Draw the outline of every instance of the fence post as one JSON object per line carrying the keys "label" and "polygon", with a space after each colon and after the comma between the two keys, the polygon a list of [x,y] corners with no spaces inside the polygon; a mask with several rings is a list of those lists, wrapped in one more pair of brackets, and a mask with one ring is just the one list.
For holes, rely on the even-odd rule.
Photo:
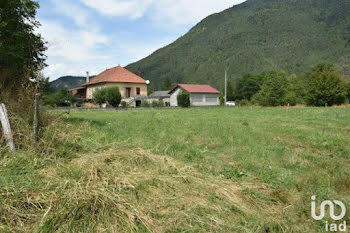
{"label": "fence post", "polygon": [[40,138],[39,137],[40,120],[40,94],[36,94],[35,97],[35,104],[34,127],[34,132],[35,142],[38,142]]}
{"label": "fence post", "polygon": [[4,104],[0,104],[0,119],[3,131],[6,141],[7,144],[11,152],[14,152],[15,150],[15,146],[13,140],[12,133],[10,125],[8,118],[7,112],[6,108]]}

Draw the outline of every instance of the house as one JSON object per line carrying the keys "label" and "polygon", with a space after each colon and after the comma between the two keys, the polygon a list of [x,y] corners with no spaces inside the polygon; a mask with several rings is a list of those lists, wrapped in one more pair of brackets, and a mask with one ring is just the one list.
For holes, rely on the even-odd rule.
{"label": "house", "polygon": [[111,87],[118,87],[122,97],[122,100],[127,102],[129,106],[141,106],[141,100],[145,97],[147,97],[147,81],[143,79],[139,76],[135,74],[120,66],[116,66],[118,67],[111,68],[104,71],[95,77],[93,80],[89,80],[89,75],[87,75],[87,83],[83,84],[86,89],[86,99],[91,100],[95,91],[102,88]]}
{"label": "house", "polygon": [[170,106],[170,96],[169,91],[157,91],[153,92],[150,96],[149,94],[148,101],[150,103],[152,103],[154,101],[163,101],[165,105],[166,106]]}
{"label": "house", "polygon": [[190,95],[190,105],[193,106],[216,106],[220,105],[220,101],[219,98],[220,92],[214,88],[209,85],[186,84],[185,84],[178,84],[169,92],[170,96],[170,106],[178,106],[177,100],[177,96],[183,91],[187,91]]}

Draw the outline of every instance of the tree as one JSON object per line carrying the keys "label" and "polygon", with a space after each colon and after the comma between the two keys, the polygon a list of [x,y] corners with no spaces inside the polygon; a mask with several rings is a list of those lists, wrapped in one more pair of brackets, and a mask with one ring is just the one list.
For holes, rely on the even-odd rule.
{"label": "tree", "polygon": [[0,1],[0,55],[0,91],[5,89],[14,92],[29,83],[31,78],[34,78],[36,73],[43,68],[45,59],[44,52],[46,49],[45,44],[40,35],[35,34],[35,28],[40,26],[39,22],[35,19],[37,9],[39,7],[38,3],[31,0],[7,0],[3,1]]}
{"label": "tree", "polygon": [[49,95],[54,93],[55,91],[55,90],[50,84],[50,77],[46,78],[42,76],[41,76],[39,80],[40,88],[40,92],[44,95]]}
{"label": "tree", "polygon": [[270,71],[272,72],[265,73],[264,81],[259,92],[255,94],[253,98],[254,102],[256,102],[260,105],[265,106],[281,106],[289,104],[294,104],[295,100],[295,94],[290,91],[289,81],[286,74],[283,72]]}
{"label": "tree", "polygon": [[328,106],[339,105],[344,104],[346,100],[348,95],[348,84],[340,74],[334,70],[334,66],[327,64],[321,63],[316,66],[312,69],[312,73],[308,74],[306,86],[306,93],[305,100],[308,105],[315,106]]}
{"label": "tree", "polygon": [[232,81],[228,81],[227,84],[227,101],[233,101],[235,100],[234,89],[234,85]]}
{"label": "tree", "polygon": [[181,91],[181,92],[177,97],[177,101],[179,106],[182,107],[189,107],[190,105],[190,95],[189,93],[185,91]]}
{"label": "tree", "polygon": [[236,81],[235,94],[235,99],[238,100],[248,100],[250,101],[253,96],[258,92],[260,91],[262,83],[263,83],[264,79],[264,75],[256,75],[248,74],[239,79]]}
{"label": "tree", "polygon": [[76,98],[69,92],[67,88],[64,88],[55,93],[50,95],[45,95],[43,96],[43,100],[45,105],[59,106],[63,107],[64,106],[70,106],[76,102]]}
{"label": "tree", "polygon": [[166,77],[163,81],[163,85],[162,89],[165,90],[170,90],[173,86],[169,77]]}
{"label": "tree", "polygon": [[110,105],[114,107],[118,107],[121,102],[121,95],[118,87],[108,87],[110,88],[105,88],[105,101]]}

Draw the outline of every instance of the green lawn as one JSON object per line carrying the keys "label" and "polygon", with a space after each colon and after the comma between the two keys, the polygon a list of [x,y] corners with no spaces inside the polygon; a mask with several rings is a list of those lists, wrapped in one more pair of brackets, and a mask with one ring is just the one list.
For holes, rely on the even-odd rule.
{"label": "green lawn", "polygon": [[[316,195],[319,200],[340,200],[350,207],[350,108],[306,108],[302,107],[288,108],[219,108],[208,108],[102,111],[71,111],[64,121],[64,130],[69,131],[68,139],[61,139],[63,144],[46,153],[51,155],[49,162],[39,159],[43,165],[28,171],[28,180],[17,183],[9,176],[19,177],[15,169],[6,170],[13,161],[7,159],[0,162],[0,169],[8,175],[2,179],[4,189],[31,189],[36,186],[37,192],[45,193],[52,199],[54,195],[60,197],[52,207],[56,211],[45,214],[49,206],[43,207],[32,220],[34,228],[41,232],[68,232],[118,232],[122,231],[149,232],[324,232],[325,221],[313,221],[310,215],[311,196]],[[42,176],[40,181],[34,181],[33,174]],[[25,154],[17,157],[23,159]],[[80,199],[76,195],[86,197]]]}

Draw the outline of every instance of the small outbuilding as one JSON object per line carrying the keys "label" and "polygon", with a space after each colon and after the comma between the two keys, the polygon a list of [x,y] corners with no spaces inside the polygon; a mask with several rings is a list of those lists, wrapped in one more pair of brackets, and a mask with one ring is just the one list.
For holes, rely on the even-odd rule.
{"label": "small outbuilding", "polygon": [[220,102],[219,98],[220,92],[216,89],[212,87],[209,85],[187,84],[178,84],[169,92],[170,96],[170,106],[174,106],[174,107],[178,106],[177,97],[181,92],[181,91],[185,91],[189,93],[190,95],[190,105],[193,106],[219,106]]}
{"label": "small outbuilding", "polygon": [[166,106],[170,106],[170,96],[169,91],[156,91],[154,92],[150,95],[148,96],[148,100],[151,104],[154,101],[163,101],[165,105]]}

